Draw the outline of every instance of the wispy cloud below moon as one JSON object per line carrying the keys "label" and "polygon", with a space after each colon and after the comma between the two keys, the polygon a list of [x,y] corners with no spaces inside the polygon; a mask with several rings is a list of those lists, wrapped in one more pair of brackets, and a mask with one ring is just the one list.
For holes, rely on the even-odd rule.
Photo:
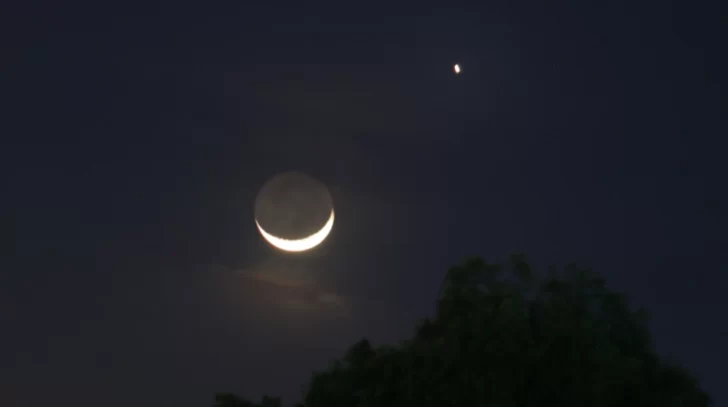
{"label": "wispy cloud below moon", "polygon": [[328,310],[347,311],[351,308],[351,298],[323,288],[315,280],[308,278],[302,278],[292,273],[267,269],[237,269],[224,266],[211,266],[209,271],[240,277],[254,284],[260,284],[275,293],[266,299],[278,304],[282,308],[301,311]]}

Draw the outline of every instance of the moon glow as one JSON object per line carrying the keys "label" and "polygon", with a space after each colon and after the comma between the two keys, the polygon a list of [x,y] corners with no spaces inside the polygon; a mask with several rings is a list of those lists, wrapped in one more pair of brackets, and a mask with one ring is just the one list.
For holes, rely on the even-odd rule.
{"label": "moon glow", "polygon": [[287,252],[302,252],[310,250],[321,244],[325,240],[332,230],[335,218],[334,208],[329,191],[323,183],[305,174],[298,172],[288,172],[277,175],[266,182],[261,189],[256,198],[254,219],[258,230],[264,240],[277,249]]}
{"label": "moon glow", "polygon": [[275,247],[281,250],[291,252],[301,252],[309,250],[317,246],[322,243],[331,231],[333,227],[335,216],[333,208],[332,210],[329,219],[319,231],[305,238],[293,240],[285,239],[274,236],[265,231],[256,220],[256,224],[260,233],[266,241]]}

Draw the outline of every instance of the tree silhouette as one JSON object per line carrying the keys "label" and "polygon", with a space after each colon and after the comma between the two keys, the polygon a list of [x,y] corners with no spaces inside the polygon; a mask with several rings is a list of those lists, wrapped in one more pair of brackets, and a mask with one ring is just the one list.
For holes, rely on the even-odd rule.
{"label": "tree silhouette", "polygon": [[631,310],[624,295],[609,290],[597,274],[572,264],[564,268],[562,273],[538,280],[523,256],[515,255],[507,268],[475,258],[449,270],[434,319],[426,319],[417,327],[414,337],[395,347],[385,346],[374,349],[366,339],[356,343],[326,371],[313,374],[304,402],[306,407],[386,406],[497,406],[501,407],[514,406],[708,406],[711,400],[699,387],[694,378],[681,368],[661,361],[653,347],[644,310]]}
{"label": "tree silhouette", "polygon": [[[508,266],[487,263],[479,258],[470,259],[448,271],[433,319],[425,319],[418,325],[412,338],[396,346],[372,347],[366,338],[354,344],[340,360],[335,360],[327,371],[313,373],[302,407],[406,407],[491,406],[504,407],[555,406],[562,407],[579,406],[701,407],[710,405],[710,399],[691,375],[680,367],[662,361],[655,352],[647,326],[647,316],[645,310],[631,310],[624,295],[607,289],[604,280],[591,271],[572,264],[557,273],[553,268],[548,278],[537,278],[523,255],[513,255]],[[262,404],[256,404],[223,394],[218,396],[216,407],[279,407],[280,399],[264,399]]]}
{"label": "tree silhouette", "polygon": [[281,403],[280,398],[275,398],[264,395],[260,403],[255,403],[249,400],[237,397],[236,395],[229,393],[217,393],[215,396],[215,403],[214,407],[280,407]]}

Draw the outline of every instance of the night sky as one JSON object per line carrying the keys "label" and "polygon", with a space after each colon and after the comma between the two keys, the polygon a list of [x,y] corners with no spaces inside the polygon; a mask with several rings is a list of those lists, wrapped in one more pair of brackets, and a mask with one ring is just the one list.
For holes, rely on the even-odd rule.
{"label": "night sky", "polygon": [[[4,406],[210,406],[215,391],[230,391],[255,399],[265,393],[283,396],[285,405],[298,401],[307,378],[364,335],[378,344],[393,343],[410,335],[417,320],[433,313],[438,289],[448,267],[476,254],[494,262],[523,251],[538,267],[575,261],[602,273],[611,287],[627,293],[635,304],[649,308],[656,347],[666,359],[682,363],[697,376],[720,407],[728,405],[725,377],[728,359],[726,213],[726,55],[720,25],[727,15],[725,5],[654,2],[572,2],[568,4],[493,2],[430,7],[421,2],[397,5],[369,2],[225,2],[113,3],[21,2],[0,13],[2,121],[0,215],[3,242],[0,263],[0,403]],[[283,256],[260,238],[252,217],[256,194],[268,178],[290,169],[306,172],[329,186],[337,217],[333,232],[320,248],[303,256]]]}

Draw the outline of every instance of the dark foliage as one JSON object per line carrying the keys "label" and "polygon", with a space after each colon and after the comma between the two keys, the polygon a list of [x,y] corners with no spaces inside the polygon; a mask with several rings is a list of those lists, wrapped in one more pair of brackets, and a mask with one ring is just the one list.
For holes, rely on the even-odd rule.
{"label": "dark foliage", "polygon": [[[435,317],[421,322],[412,338],[396,346],[373,347],[366,339],[354,344],[341,360],[334,361],[327,371],[314,373],[304,400],[305,407],[374,407],[549,406],[638,406],[642,407],[709,406],[710,400],[692,376],[681,368],[662,361],[655,352],[648,329],[645,310],[631,310],[624,295],[607,289],[604,280],[594,273],[572,264],[544,279],[537,279],[523,256],[513,256],[508,267],[487,263],[477,257],[449,270]],[[215,407],[279,407],[273,404],[255,404],[221,394]]]}
{"label": "dark foliage", "polygon": [[259,404],[248,400],[240,398],[230,393],[219,393],[215,395],[215,403],[214,407],[281,407],[281,402],[280,398],[275,398],[264,396]]}
{"label": "dark foliage", "polygon": [[476,257],[450,270],[433,320],[425,320],[418,327],[413,338],[395,347],[374,348],[365,340],[357,343],[327,371],[314,374],[305,399],[306,407],[368,406],[372,407],[517,406],[708,406],[709,398],[687,372],[660,360],[652,345],[644,310],[631,310],[624,296],[607,289],[603,280],[593,272],[569,264],[560,274],[538,281],[523,256],[513,256],[509,267],[487,263]]}

